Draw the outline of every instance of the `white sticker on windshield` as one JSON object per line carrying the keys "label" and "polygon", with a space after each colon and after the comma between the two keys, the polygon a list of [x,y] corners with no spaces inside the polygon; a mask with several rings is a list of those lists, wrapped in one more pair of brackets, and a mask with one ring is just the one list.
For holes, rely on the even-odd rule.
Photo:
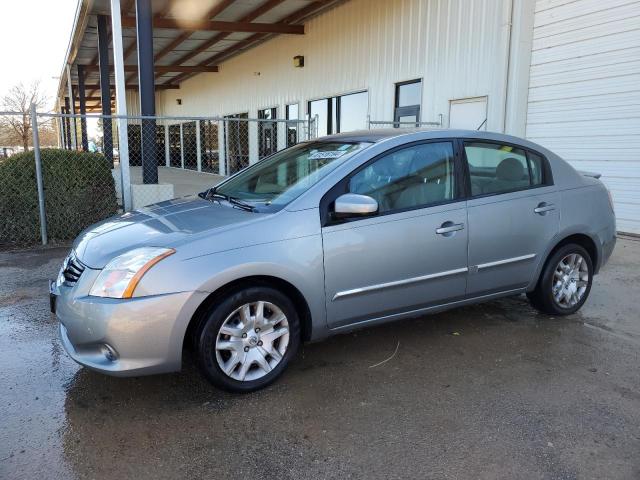
{"label": "white sticker on windshield", "polygon": [[311,154],[309,157],[310,160],[323,159],[333,159],[338,158],[346,153],[345,151],[321,151]]}

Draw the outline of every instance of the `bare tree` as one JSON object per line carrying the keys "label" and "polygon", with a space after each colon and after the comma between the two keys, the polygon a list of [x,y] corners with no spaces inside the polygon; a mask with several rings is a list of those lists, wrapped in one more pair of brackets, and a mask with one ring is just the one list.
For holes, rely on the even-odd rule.
{"label": "bare tree", "polygon": [[37,109],[44,107],[47,101],[46,97],[41,90],[40,83],[37,81],[26,87],[23,83],[13,86],[9,91],[0,101],[2,105],[2,109],[18,113],[15,115],[5,115],[0,118],[0,128],[2,131],[2,136],[16,144],[22,144],[25,151],[27,151],[31,140],[31,122],[29,114],[30,104],[35,104]]}

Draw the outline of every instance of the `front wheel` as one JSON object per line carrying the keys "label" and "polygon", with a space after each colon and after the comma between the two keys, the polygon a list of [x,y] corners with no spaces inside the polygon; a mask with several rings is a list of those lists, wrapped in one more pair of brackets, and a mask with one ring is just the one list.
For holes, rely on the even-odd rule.
{"label": "front wheel", "polygon": [[547,261],[535,290],[527,295],[534,307],[544,313],[552,315],[568,315],[574,313],[580,309],[588,297],[592,285],[593,273],[593,264],[589,253],[582,247],[576,244],[567,244],[556,251]]}
{"label": "front wheel", "polygon": [[200,331],[198,338],[198,363],[205,376],[215,385],[226,390],[236,392],[249,392],[265,387],[276,379],[284,370],[298,349],[300,341],[300,323],[295,307],[289,298],[280,292],[268,287],[251,287],[231,294],[212,308]]}

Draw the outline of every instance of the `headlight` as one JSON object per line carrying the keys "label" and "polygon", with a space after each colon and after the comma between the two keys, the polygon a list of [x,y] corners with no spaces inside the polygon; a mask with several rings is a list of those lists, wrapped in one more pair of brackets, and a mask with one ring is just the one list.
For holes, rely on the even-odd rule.
{"label": "headlight", "polygon": [[151,247],[144,247],[135,249],[117,257],[109,262],[100,273],[90,290],[89,295],[93,296],[115,298],[131,298],[136,287],[139,282],[144,275],[150,268],[163,259],[175,253],[174,249]]}

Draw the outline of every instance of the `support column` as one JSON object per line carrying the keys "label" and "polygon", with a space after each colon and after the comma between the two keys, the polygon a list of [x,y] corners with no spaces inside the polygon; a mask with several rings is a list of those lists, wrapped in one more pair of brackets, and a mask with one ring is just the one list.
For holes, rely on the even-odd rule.
{"label": "support column", "polygon": [[[151,0],[136,0],[136,21],[137,41],[140,111],[142,116],[155,116],[155,84],[154,68],[152,12]],[[158,169],[156,153],[156,119],[142,119],[141,138],[143,184],[158,184]]]}
{"label": "support column", "polygon": [[[62,149],[67,149],[66,138],[66,125],[65,118],[61,116],[59,119],[59,126],[60,144]],[[59,113],[64,115],[65,111],[64,105],[62,99],[58,99]]]}
{"label": "support column", "polygon": [[[127,108],[125,84],[124,65],[120,0],[110,0],[111,12],[114,65],[116,92],[116,111],[118,118],[118,133],[119,143],[118,147],[124,210],[129,212],[132,208],[131,181],[130,182],[129,160],[128,141]],[[110,99],[108,101],[110,105]]]}
{"label": "support column", "polygon": [[[68,91],[70,107],[67,104],[67,113],[75,114],[75,101],[73,91],[71,76],[70,66],[67,64],[66,69]],[[71,148],[76,151],[77,148],[77,141],[76,122],[76,118],[74,117],[70,119],[71,129]]]}
{"label": "support column", "polygon": [[169,124],[165,124],[164,126],[165,142],[165,166],[168,167],[170,166],[170,141],[169,128]]}
{"label": "support column", "polygon": [[[108,48],[109,47],[107,27],[108,17],[101,15],[97,15],[98,49],[99,72],[100,82],[100,88],[102,111],[102,116],[109,116],[112,114],[111,109],[110,77],[109,58]],[[103,152],[106,158],[113,167],[113,143],[112,122],[112,118],[102,118],[103,128]]]}
{"label": "support column", "polygon": [[[66,149],[71,149],[72,145],[71,140],[71,130],[70,126],[71,122],[69,117],[65,117],[65,123],[66,145]],[[69,97],[65,97],[64,102],[65,106],[64,107],[64,112],[65,114],[69,114],[70,110],[69,105]]]}
{"label": "support column", "polygon": [[80,120],[81,134],[81,143],[83,151],[88,152],[88,143],[86,115],[86,106],[85,83],[85,71],[83,65],[77,65],[78,83],[78,93],[80,113],[82,116]]}
{"label": "support column", "polygon": [[200,132],[201,125],[201,121],[196,119],[196,141],[197,169],[198,173],[202,171],[202,162],[201,141],[201,130]]}
{"label": "support column", "polygon": [[219,169],[218,173],[223,176],[226,175],[226,150],[227,152],[226,143],[226,133],[227,123],[223,118],[216,123],[218,123],[218,127],[217,131],[218,135],[218,164]]}
{"label": "support column", "polygon": [[181,168],[184,169],[185,167],[184,146],[184,133],[183,124],[181,121],[180,126],[180,142],[181,162]]}

